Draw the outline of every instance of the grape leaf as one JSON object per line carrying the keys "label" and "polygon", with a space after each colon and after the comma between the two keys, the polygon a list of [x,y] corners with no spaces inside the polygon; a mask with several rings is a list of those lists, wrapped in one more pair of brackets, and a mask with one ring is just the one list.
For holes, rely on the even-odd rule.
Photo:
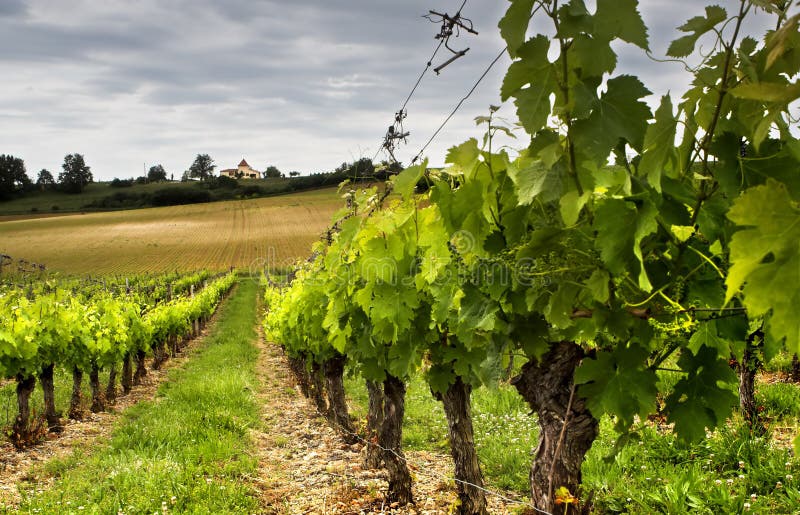
{"label": "grape leaf", "polygon": [[595,18],[595,34],[609,41],[618,38],[636,45],[645,50],[649,51],[647,29],[637,9],[638,0],[598,0]]}
{"label": "grape leaf", "polygon": [[731,95],[744,99],[754,100],[787,104],[797,99],[800,95],[800,82],[786,84],[780,83],[768,82],[752,83],[743,83],[735,87],[730,90]]}
{"label": "grape leaf", "polygon": [[702,346],[696,355],[689,352],[683,352],[678,361],[678,367],[689,374],[679,380],[673,391],[666,399],[668,414],[668,421],[675,423],[675,431],[681,439],[688,441],[697,441],[704,438],[706,428],[712,429],[725,421],[738,401],[737,396],[732,392],[737,379],[727,360],[719,358],[716,349]]}
{"label": "grape leaf", "polygon": [[590,277],[584,284],[591,293],[593,298],[598,302],[603,303],[607,302],[610,294],[609,287],[610,278],[608,273],[603,270],[599,269],[594,271]]}
{"label": "grape leaf", "polygon": [[633,423],[635,414],[644,418],[655,409],[657,374],[652,370],[645,367],[650,351],[632,342],[629,346],[619,345],[611,352],[598,352],[596,359],[584,359],[574,376],[575,383],[581,385],[577,392],[587,399],[587,407],[597,419],[606,414],[619,417],[622,427],[628,427]]}
{"label": "grape leaf", "polygon": [[398,192],[404,199],[409,199],[413,194],[416,186],[418,182],[422,177],[427,167],[427,159],[420,164],[421,165],[410,166],[392,179],[392,182],[394,186],[394,191]]}
{"label": "grape leaf", "polygon": [[693,353],[697,354],[701,347],[705,346],[716,350],[720,358],[728,358],[731,353],[731,342],[721,337],[718,333],[717,323],[714,319],[709,321],[701,322],[696,330],[690,338],[688,347]]}
{"label": "grape leaf", "polygon": [[751,318],[761,316],[771,310],[772,314],[767,327],[776,340],[786,339],[786,344],[796,352],[800,352],[800,319],[797,315],[797,306],[800,301],[800,209],[792,200],[785,185],[769,178],[766,184],[749,189],[735,201],[727,216],[734,222],[746,228],[738,231],[733,235],[730,246],[730,259],[732,264],[726,282],[726,303],[742,289],[743,302]]}
{"label": "grape leaf", "polygon": [[644,137],[651,114],[649,107],[639,99],[651,94],[637,77],[622,75],[609,80],[606,89],[589,118],[577,121],[574,125],[575,144],[596,162],[605,164],[608,156],[620,139],[624,139],[635,149],[640,150],[644,142]]}
{"label": "grape leaf", "polygon": [[511,5],[508,9],[505,15],[500,21],[498,25],[501,35],[506,42],[509,54],[512,58],[516,57],[516,50],[524,43],[532,9],[534,4],[534,0],[512,0]]}
{"label": "grape leaf", "polygon": [[633,203],[618,199],[608,199],[601,204],[595,212],[594,227],[597,232],[596,247],[600,250],[602,260],[613,274],[624,275],[630,272],[634,276],[638,276],[638,284],[644,291],[650,291],[652,287],[645,270],[641,246],[642,240],[648,235],[657,232],[657,224],[656,219],[657,211],[651,203],[645,202],[639,210]]}
{"label": "grape leaf", "polygon": [[671,43],[666,54],[672,57],[684,57],[690,55],[694,50],[697,40],[704,34],[710,31],[719,23],[723,21],[727,18],[727,12],[721,7],[713,5],[705,7],[706,16],[696,16],[687,21],[679,30],[692,33],[675,40]]}
{"label": "grape leaf", "polygon": [[647,177],[649,183],[656,191],[661,192],[661,177],[664,171],[674,168],[677,158],[675,147],[675,140],[677,120],[673,113],[672,104],[668,94],[661,98],[661,103],[655,114],[655,122],[648,126],[645,136],[642,157],[638,167],[638,172]]}

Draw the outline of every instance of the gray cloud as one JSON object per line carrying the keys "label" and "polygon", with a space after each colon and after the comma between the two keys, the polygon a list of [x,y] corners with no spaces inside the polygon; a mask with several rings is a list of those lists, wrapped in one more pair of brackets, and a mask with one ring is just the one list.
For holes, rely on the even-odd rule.
{"label": "gray cloud", "polygon": [[[5,71],[0,101],[0,151],[25,158],[29,170],[58,169],[65,153],[82,152],[98,178],[124,177],[142,174],[142,164],[160,163],[178,176],[199,152],[209,152],[221,167],[233,166],[244,156],[257,168],[275,163],[281,169],[309,172],[330,169],[347,160],[374,154],[386,129],[435,47],[438,28],[421,17],[431,8],[452,13],[462,3],[458,0],[302,0],[291,2],[272,0],[110,0],[100,1],[4,0],[0,2],[0,63]],[[407,163],[503,46],[496,27],[507,3],[471,0],[464,9],[481,35],[461,35],[452,46],[471,50],[438,76],[429,71],[408,107],[409,145],[397,153]],[[503,59],[428,151],[435,163],[441,163],[447,147],[481,133],[471,120],[500,102],[498,88],[509,59]],[[651,47],[655,56],[662,56],[678,25],[703,9],[695,0],[645,0],[641,8],[651,31]],[[662,65],[647,58],[640,50],[622,45],[618,73],[638,73],[655,95],[681,91],[686,81],[680,65]],[[513,119],[513,106],[505,106],[501,114]],[[437,65],[448,57],[444,52],[435,59]]]}

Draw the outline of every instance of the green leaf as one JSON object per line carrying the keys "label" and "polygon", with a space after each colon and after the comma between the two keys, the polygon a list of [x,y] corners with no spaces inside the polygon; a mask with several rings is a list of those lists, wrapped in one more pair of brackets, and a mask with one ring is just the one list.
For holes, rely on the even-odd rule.
{"label": "green leaf", "polygon": [[690,338],[688,348],[696,355],[703,346],[716,350],[720,358],[728,358],[731,353],[731,342],[719,336],[718,332],[717,323],[714,319],[706,322],[701,322],[696,330]]}
{"label": "green leaf", "polygon": [[427,168],[427,159],[421,164],[409,167],[404,170],[392,179],[392,183],[394,186],[394,191],[398,192],[405,200],[409,199],[413,196],[415,188],[418,182],[424,174]]}
{"label": "green leaf", "polygon": [[460,145],[450,148],[447,153],[445,162],[454,165],[461,171],[465,173],[473,169],[478,161],[480,154],[480,150],[478,146],[478,142],[476,138],[471,138]]}
{"label": "green leaf", "polygon": [[517,187],[517,196],[521,205],[527,205],[531,203],[535,197],[543,191],[547,182],[548,176],[551,170],[545,167],[540,163],[535,163],[528,167],[523,169],[518,169],[515,167],[511,167],[507,170],[509,176]]}
{"label": "green leaf", "polygon": [[636,45],[645,50],[649,50],[647,28],[638,11],[638,0],[598,0],[595,18],[595,35],[610,41],[615,37]]}
{"label": "green leaf", "polygon": [[733,392],[737,379],[727,360],[718,357],[717,350],[705,346],[700,348],[697,355],[684,351],[678,361],[678,367],[687,372],[687,376],[679,380],[666,400],[669,421],[675,423],[675,431],[682,440],[689,441],[699,441],[706,437],[706,429],[713,429],[724,422],[738,403],[738,398]]}
{"label": "green leaf", "polygon": [[571,190],[561,197],[560,202],[560,212],[565,225],[570,226],[574,225],[579,219],[580,213],[590,197],[591,192],[586,192],[582,195],[578,195],[577,190]]}
{"label": "green leaf", "polygon": [[657,374],[646,366],[649,351],[636,343],[632,343],[628,346],[620,345],[611,352],[599,352],[596,359],[585,359],[575,372],[575,383],[581,385],[577,392],[587,399],[587,407],[596,418],[600,418],[605,413],[619,418],[621,428],[627,428],[632,424],[636,415],[643,419],[654,410],[657,392]]}
{"label": "green leaf", "polygon": [[655,114],[655,122],[647,127],[644,141],[642,158],[638,167],[638,172],[647,177],[648,182],[656,191],[661,192],[661,176],[666,171],[676,167],[677,151],[675,147],[675,142],[677,119],[673,113],[672,103],[669,94],[662,97],[660,105]]}
{"label": "green leaf", "polygon": [[595,244],[601,254],[601,258],[611,272],[618,275],[625,275],[629,273],[633,276],[638,278],[639,287],[649,292],[652,288],[644,267],[644,263],[641,247],[642,240],[647,236],[657,231],[656,210],[652,204],[644,202],[638,210],[635,204],[619,199],[608,199],[599,206],[596,211],[593,225],[597,233]]}
{"label": "green leaf", "polygon": [[754,83],[750,82],[741,84],[731,89],[730,94],[738,98],[785,104],[790,103],[800,97],[800,82],[787,84],[783,83],[764,82]]}
{"label": "green leaf", "polygon": [[521,46],[524,41],[535,0],[512,0],[510,5],[505,15],[500,21],[498,25],[501,35],[506,42],[509,54],[512,58],[516,57],[516,51]]}
{"label": "green leaf", "polygon": [[786,344],[795,352],[800,352],[800,319],[797,315],[797,307],[800,302],[800,209],[792,200],[785,185],[769,178],[766,184],[748,189],[734,204],[727,216],[736,224],[748,228],[737,231],[733,236],[730,245],[730,260],[732,264],[726,282],[727,288],[726,303],[742,289],[743,304],[748,310],[748,316],[752,318],[772,312],[767,328],[776,340],[786,339]]}
{"label": "green leaf", "polygon": [[695,44],[700,37],[714,28],[719,23],[727,20],[727,12],[721,7],[713,5],[705,7],[706,17],[698,16],[692,18],[678,29],[684,32],[690,32],[691,34],[682,37],[672,42],[666,54],[672,57],[685,57],[691,54],[694,50]]}
{"label": "green leaf", "polygon": [[650,110],[646,103],[637,100],[650,94],[638,78],[626,74],[607,81],[607,91],[603,94],[589,118],[577,121],[574,126],[574,134],[576,147],[583,150],[594,162],[605,164],[608,156],[621,137],[635,149],[640,150],[643,145],[648,120],[651,116]]}
{"label": "green leaf", "polygon": [[607,302],[610,294],[609,289],[610,276],[606,271],[599,269],[594,271],[590,277],[585,283],[588,290],[592,293],[592,297],[598,302],[603,303]]}
{"label": "green leaf", "polygon": [[681,242],[685,242],[695,233],[696,229],[692,226],[688,226],[670,225],[670,232]]}

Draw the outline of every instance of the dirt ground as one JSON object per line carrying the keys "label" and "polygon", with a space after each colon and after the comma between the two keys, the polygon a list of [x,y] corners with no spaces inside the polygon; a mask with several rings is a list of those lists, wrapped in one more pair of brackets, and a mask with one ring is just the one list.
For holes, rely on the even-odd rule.
{"label": "dirt ground", "polygon": [[[278,346],[260,342],[259,376],[263,378],[263,387],[260,393],[266,430],[254,434],[261,460],[261,468],[257,482],[262,493],[265,513],[286,515],[313,514],[353,515],[382,513],[401,514],[453,514],[457,498],[449,456],[424,452],[406,452],[414,483],[415,506],[401,507],[387,505],[384,498],[387,483],[385,470],[367,470],[361,467],[363,443],[351,445],[344,443],[341,435],[331,428],[294,386],[285,357]],[[489,512],[493,514],[524,513],[517,501],[507,502],[496,496],[488,495]]]}

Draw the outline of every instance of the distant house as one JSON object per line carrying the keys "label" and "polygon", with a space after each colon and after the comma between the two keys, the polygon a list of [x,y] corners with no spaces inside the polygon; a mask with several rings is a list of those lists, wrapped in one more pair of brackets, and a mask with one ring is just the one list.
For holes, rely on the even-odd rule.
{"label": "distant house", "polygon": [[220,171],[220,176],[225,176],[233,178],[256,179],[262,178],[262,173],[254,169],[247,163],[245,159],[242,159],[237,168],[225,169]]}

